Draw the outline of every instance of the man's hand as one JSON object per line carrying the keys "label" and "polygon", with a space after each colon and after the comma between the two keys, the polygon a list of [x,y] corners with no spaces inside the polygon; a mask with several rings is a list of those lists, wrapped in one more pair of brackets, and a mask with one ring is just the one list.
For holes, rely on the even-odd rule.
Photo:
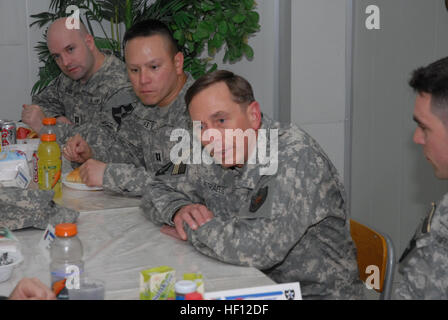
{"label": "man's hand", "polygon": [[69,119],[64,116],[60,116],[56,118],[56,122],[59,123],[64,123],[72,125],[73,124]]}
{"label": "man's hand", "polygon": [[32,129],[36,132],[39,133],[39,132],[43,126],[42,121],[45,117],[45,115],[42,110],[40,106],[36,105],[30,105],[24,104],[23,107],[21,117],[22,121],[26,124]]}
{"label": "man's hand", "polygon": [[11,300],[55,300],[56,298],[55,294],[37,278],[22,278],[17,285],[11,294],[9,298]]}
{"label": "man's hand", "polygon": [[183,240],[178,233],[175,228],[167,225],[163,225],[160,230],[161,232],[179,240]]}
{"label": "man's hand", "polygon": [[83,163],[92,157],[93,153],[90,147],[86,141],[78,134],[68,139],[63,149],[63,155],[67,160],[79,163]]}
{"label": "man's hand", "polygon": [[212,219],[214,216],[212,212],[205,206],[200,204],[192,204],[183,207],[175,213],[173,221],[175,225],[175,229],[182,240],[187,240],[187,235],[183,227],[183,223],[186,222],[191,229],[196,230],[196,229]]}
{"label": "man's hand", "polygon": [[106,163],[92,159],[88,159],[80,168],[80,175],[81,179],[87,186],[92,187],[101,187],[103,184],[103,180],[104,172],[106,168]]}

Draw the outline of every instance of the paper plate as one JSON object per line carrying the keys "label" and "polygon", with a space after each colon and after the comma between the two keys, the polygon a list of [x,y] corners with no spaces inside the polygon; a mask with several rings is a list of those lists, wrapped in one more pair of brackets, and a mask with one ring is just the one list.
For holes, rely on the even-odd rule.
{"label": "paper plate", "polygon": [[103,190],[103,187],[90,187],[82,183],[76,183],[67,181],[66,178],[68,174],[68,173],[62,175],[62,183],[66,186],[73,189],[77,190],[86,191],[94,191]]}

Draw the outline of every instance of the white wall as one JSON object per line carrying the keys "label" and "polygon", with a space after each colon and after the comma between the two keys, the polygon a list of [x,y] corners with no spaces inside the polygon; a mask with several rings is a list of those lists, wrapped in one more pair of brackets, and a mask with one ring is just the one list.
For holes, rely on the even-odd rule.
{"label": "white wall", "polygon": [[[436,179],[430,166],[422,155],[421,148],[412,143],[412,135],[416,125],[412,119],[415,96],[407,83],[413,70],[448,55],[448,13],[442,0],[397,0],[393,1],[381,0],[355,0],[354,56],[353,117],[352,195],[352,215],[360,221],[387,233],[392,237],[399,254],[404,250],[416,228],[419,221],[429,210],[431,201],[437,201],[447,189],[447,183]],[[380,10],[381,30],[366,30],[365,25],[365,8],[370,4],[376,4]]]}
{"label": "white wall", "polygon": [[[346,126],[348,121],[346,92],[347,88],[346,79],[346,21],[352,17],[347,17],[347,5],[350,1],[340,0],[259,0],[257,9],[260,14],[261,31],[248,42],[253,46],[255,54],[253,61],[249,63],[245,59],[235,64],[225,64],[219,63],[219,67],[231,70],[245,77],[252,83],[256,99],[260,101],[262,110],[271,117],[296,123],[313,136],[325,150],[343,178],[345,173],[346,147]],[[277,57],[280,51],[276,50],[279,45],[291,50],[288,63],[291,70],[287,75],[288,79],[284,79],[285,74],[278,74],[279,64],[283,62],[284,56]],[[288,17],[291,21],[290,39],[283,39],[284,30],[279,30],[278,24]],[[286,99],[287,106],[280,106],[279,101],[286,101],[277,95],[286,93],[291,95],[290,99]],[[278,8],[281,1],[290,3],[290,13]],[[289,90],[282,90],[288,82],[291,84]],[[220,63],[223,52],[216,59]],[[286,46],[286,41],[291,41],[290,47]],[[279,88],[279,82],[284,86]],[[288,115],[283,116],[282,112]]]}
{"label": "white wall", "polygon": [[[34,48],[39,41],[43,41],[43,32],[44,28],[40,28],[36,25],[29,27],[29,25],[35,21],[30,15],[40,13],[48,10],[51,0],[26,0],[27,4],[27,13],[26,11],[27,22],[25,26],[27,30],[28,34],[28,38],[29,74],[29,88],[27,98],[29,104],[31,101],[31,95],[30,97],[31,90],[34,84],[38,80],[39,64],[39,60]],[[20,0],[15,2],[21,2],[25,0]],[[20,113],[18,116],[20,117]]]}
{"label": "white wall", "polygon": [[2,0],[0,3],[0,28],[2,32],[0,35],[0,119],[20,120],[22,104],[31,102],[30,92],[33,85],[38,78],[38,58],[33,49],[37,42],[42,40],[42,31],[36,26],[29,28],[29,24],[33,21],[29,16],[32,14],[47,10],[50,0]]}
{"label": "white wall", "polygon": [[344,177],[345,170],[344,166],[346,106],[348,102],[346,98],[346,0],[292,0],[292,25],[291,104],[291,119],[314,137],[324,149],[340,173],[341,177]]}
{"label": "white wall", "polygon": [[3,119],[18,120],[21,110],[21,104],[28,102],[29,90],[29,77],[30,71],[28,57],[28,34],[26,26],[27,24],[27,1],[8,0],[0,1],[0,28],[2,32],[0,35],[0,106],[1,113],[0,117]]}

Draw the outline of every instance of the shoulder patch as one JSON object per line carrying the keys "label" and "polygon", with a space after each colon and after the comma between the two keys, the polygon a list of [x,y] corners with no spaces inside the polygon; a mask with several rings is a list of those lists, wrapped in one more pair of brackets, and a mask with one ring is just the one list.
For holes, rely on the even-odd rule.
{"label": "shoulder patch", "polygon": [[251,212],[255,212],[262,206],[266,199],[268,194],[268,186],[264,186],[266,187],[259,189],[257,193],[253,196],[252,195],[249,211]]}
{"label": "shoulder patch", "polygon": [[121,125],[121,119],[127,116],[132,112],[134,108],[132,104],[127,104],[129,105],[123,105],[113,108],[112,109],[112,115],[115,121],[120,125]]}

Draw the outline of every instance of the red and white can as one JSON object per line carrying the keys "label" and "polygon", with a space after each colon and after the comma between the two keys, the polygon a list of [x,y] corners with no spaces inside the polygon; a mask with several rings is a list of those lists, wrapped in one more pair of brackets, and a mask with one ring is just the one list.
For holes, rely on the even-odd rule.
{"label": "red and white can", "polygon": [[34,182],[37,183],[38,183],[38,158],[37,151],[34,151],[32,157],[32,164],[33,168],[32,177]]}
{"label": "red and white can", "polygon": [[16,126],[14,122],[10,121],[4,121],[2,124],[2,128],[1,132],[2,136],[2,146],[8,146],[14,144],[16,144]]}

